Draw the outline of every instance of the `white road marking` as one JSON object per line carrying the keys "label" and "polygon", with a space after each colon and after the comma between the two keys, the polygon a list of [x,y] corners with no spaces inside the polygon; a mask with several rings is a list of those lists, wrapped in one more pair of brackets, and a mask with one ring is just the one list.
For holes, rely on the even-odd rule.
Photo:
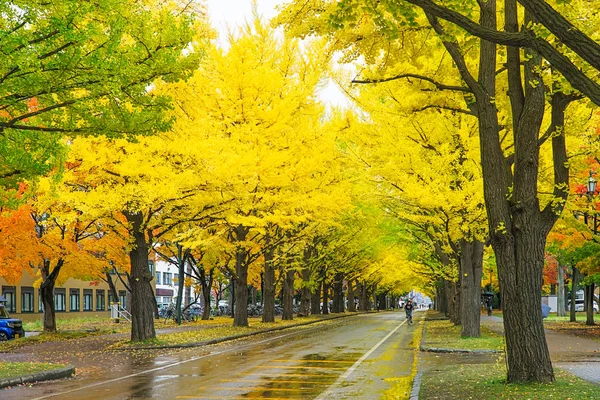
{"label": "white road marking", "polygon": [[327,398],[331,398],[334,389],[341,385],[360,365],[365,359],[366,359],[403,325],[408,321],[405,318],[399,325],[390,332],[381,340],[376,344],[367,352],[360,358],[345,372],[326,390],[319,395],[315,400],[324,400]]}

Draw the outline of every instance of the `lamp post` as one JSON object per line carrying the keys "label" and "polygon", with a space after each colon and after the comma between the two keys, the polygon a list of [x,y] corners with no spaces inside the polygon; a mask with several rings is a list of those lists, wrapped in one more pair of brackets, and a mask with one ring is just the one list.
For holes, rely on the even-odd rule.
{"label": "lamp post", "polygon": [[[586,286],[585,291],[587,310],[587,314],[586,325],[594,325],[594,319],[593,315],[594,311],[593,307],[594,303],[594,284],[592,283]],[[597,182],[594,176],[597,172],[590,170],[588,180],[586,185],[586,189],[589,203],[593,205],[592,201],[597,187]],[[590,221],[593,235],[597,235],[598,231],[597,217],[597,213],[594,212],[593,217],[593,221]],[[586,226],[588,224],[588,211],[584,214]]]}

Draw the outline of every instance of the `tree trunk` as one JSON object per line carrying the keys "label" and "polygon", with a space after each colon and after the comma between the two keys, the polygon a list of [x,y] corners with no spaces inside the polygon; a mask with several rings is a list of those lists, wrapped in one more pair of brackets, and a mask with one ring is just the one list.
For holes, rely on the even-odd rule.
{"label": "tree trunk", "polygon": [[576,295],[577,287],[579,283],[579,274],[577,268],[573,266],[572,269],[572,277],[570,303],[570,322],[576,322]]}
{"label": "tree trunk", "polygon": [[344,306],[343,285],[343,280],[344,276],[343,273],[336,273],[334,277],[333,290],[333,298],[332,313],[343,313],[345,308]]}
{"label": "tree trunk", "polygon": [[585,286],[585,294],[586,316],[586,325],[590,326],[594,326],[594,310],[593,306],[594,296],[594,292],[595,286],[593,282]]}
{"label": "tree trunk", "polygon": [[448,286],[446,280],[441,280],[438,284],[439,295],[436,304],[437,302],[438,311],[448,317],[449,313],[448,298]]}
{"label": "tree trunk", "polygon": [[244,242],[250,229],[240,224],[233,229],[232,235],[235,242],[237,243],[235,257],[235,265],[234,290],[232,305],[233,306],[234,326],[248,326],[248,253],[247,249],[239,242]]}
{"label": "tree trunk", "polygon": [[44,326],[44,332],[56,332],[55,306],[54,299],[54,288],[59,274],[65,260],[59,259],[54,269],[50,273],[50,260],[44,260],[44,264],[40,269],[43,281],[40,287],[41,295],[44,308],[43,322]]}
{"label": "tree trunk", "polygon": [[481,301],[481,286],[483,255],[483,243],[478,241],[469,242],[465,240],[461,240],[460,272],[461,292],[461,299],[460,303],[461,309],[460,315],[461,333],[461,337],[480,337],[480,321],[481,311],[480,307]]}
{"label": "tree trunk", "polygon": [[355,299],[354,294],[353,281],[352,279],[348,281],[347,285],[348,289],[348,311],[351,312],[356,312]]}
{"label": "tree trunk", "polygon": [[263,309],[262,322],[275,322],[275,269],[273,263],[273,254],[271,250],[266,250],[264,253],[264,258],[263,289]]}
{"label": "tree trunk", "polygon": [[564,317],[566,314],[565,308],[566,308],[565,299],[565,295],[564,272],[564,267],[559,261],[557,268],[558,269],[557,274],[557,283],[558,287],[557,302],[557,316]]}
{"label": "tree trunk", "polygon": [[108,284],[109,288],[109,290],[113,299],[118,299],[118,293],[116,289],[115,285],[110,274],[110,272],[105,272],[105,279]]}
{"label": "tree trunk", "polygon": [[283,288],[283,309],[282,320],[293,320],[293,307],[294,287],[295,269],[290,269],[285,272],[285,276]]}
{"label": "tree trunk", "polygon": [[503,302],[504,327],[507,346],[508,378],[509,382],[524,382],[528,381],[545,382],[553,381],[553,372],[546,341],[542,319],[541,306],[542,276],[545,245],[545,235],[532,229],[531,225],[523,224],[523,232],[515,231],[515,243],[496,243],[496,252],[499,268],[500,285]]}
{"label": "tree trunk", "polygon": [[198,271],[200,275],[200,279],[202,295],[203,303],[203,309],[202,320],[210,320],[210,310],[211,306],[210,301],[210,290],[212,286],[214,274],[215,267],[212,267],[209,271],[208,279],[206,279],[206,274],[203,266],[198,266]]}
{"label": "tree trunk", "polygon": [[302,270],[302,282],[301,295],[300,310],[298,316],[302,316],[306,317],[310,314],[311,306],[311,291],[310,287],[311,283],[311,272],[310,268],[305,266]]}
{"label": "tree trunk", "polygon": [[321,309],[320,305],[321,299],[321,284],[322,283],[318,282],[315,285],[314,292],[311,296],[311,314],[313,315],[317,315],[321,314]]}
{"label": "tree trunk", "polygon": [[322,311],[323,315],[328,315],[329,313],[329,304],[328,306],[329,298],[329,285],[325,282],[327,281],[323,280],[322,287],[323,287],[322,292],[323,290],[323,302]]}
{"label": "tree trunk", "polygon": [[134,245],[132,249],[129,253],[131,268],[131,280],[130,284],[132,292],[132,301],[131,308],[132,320],[131,341],[141,341],[155,338],[154,317],[153,302],[154,292],[152,288],[151,281],[154,277],[149,269],[148,258],[148,245],[145,236],[143,224],[143,214],[140,212],[123,212],[132,227],[131,233],[134,239]]}
{"label": "tree trunk", "polygon": [[457,282],[447,281],[448,307],[448,317],[450,321],[456,325],[460,325],[460,295],[458,286]]}

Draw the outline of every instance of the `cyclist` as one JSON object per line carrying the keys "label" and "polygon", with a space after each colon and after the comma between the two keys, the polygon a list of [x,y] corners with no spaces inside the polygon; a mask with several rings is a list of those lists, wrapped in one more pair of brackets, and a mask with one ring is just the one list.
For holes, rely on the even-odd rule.
{"label": "cyclist", "polygon": [[406,319],[407,317],[408,323],[408,324],[412,324],[412,314],[414,307],[413,303],[411,299],[409,299],[405,305]]}

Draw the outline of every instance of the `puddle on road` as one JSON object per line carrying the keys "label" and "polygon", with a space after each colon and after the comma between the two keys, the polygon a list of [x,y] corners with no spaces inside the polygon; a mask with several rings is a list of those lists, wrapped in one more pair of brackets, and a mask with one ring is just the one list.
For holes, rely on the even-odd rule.
{"label": "puddle on road", "polygon": [[361,352],[341,352],[337,351],[332,354],[312,353],[295,360],[274,360],[264,368],[282,369],[291,371],[286,373],[261,376],[260,380],[257,380],[257,388],[241,396],[248,398],[270,398],[303,399],[316,397],[334,383],[339,376],[356,362],[361,356]]}

